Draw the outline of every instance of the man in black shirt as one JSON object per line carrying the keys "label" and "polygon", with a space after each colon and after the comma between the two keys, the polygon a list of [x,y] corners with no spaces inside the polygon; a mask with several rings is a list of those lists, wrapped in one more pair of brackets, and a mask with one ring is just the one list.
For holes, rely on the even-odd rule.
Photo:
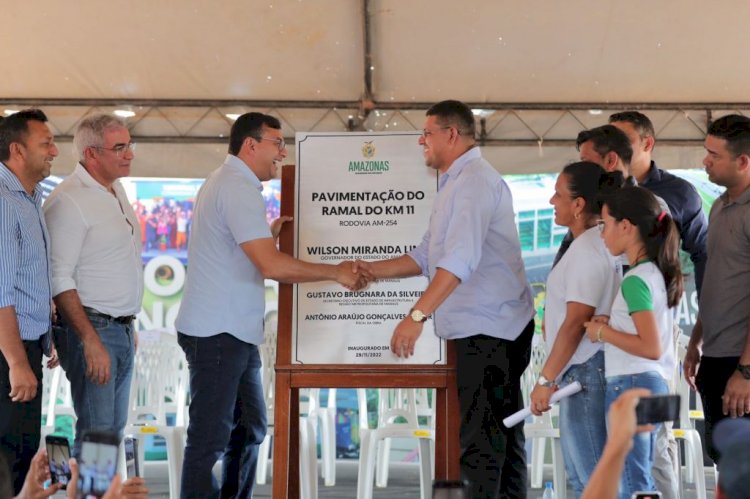
{"label": "man in black shirt", "polygon": [[[625,111],[610,115],[608,122],[623,131],[627,136],[631,144],[633,152],[630,165],[630,172],[640,185],[664,200],[676,224],[682,240],[682,248],[689,254],[694,266],[694,275],[697,293],[700,291],[706,260],[707,222],[702,209],[702,200],[693,185],[681,178],[658,168],[650,157],[655,144],[655,133],[653,125],[648,117],[638,111]],[[676,481],[677,445],[672,436],[665,433],[670,425],[662,425],[661,431],[657,435],[654,466],[652,470],[659,490],[666,499],[679,498],[679,487]]]}
{"label": "man in black shirt", "polygon": [[688,253],[694,265],[696,290],[699,294],[702,281],[706,258],[707,221],[702,209],[702,201],[694,186],[685,180],[657,167],[651,157],[655,142],[653,125],[648,117],[638,111],[627,111],[613,114],[609,118],[609,123],[623,131],[629,138],[633,152],[630,164],[630,173],[637,181],[639,185],[651,191],[665,201],[678,228],[682,241],[682,249]]}

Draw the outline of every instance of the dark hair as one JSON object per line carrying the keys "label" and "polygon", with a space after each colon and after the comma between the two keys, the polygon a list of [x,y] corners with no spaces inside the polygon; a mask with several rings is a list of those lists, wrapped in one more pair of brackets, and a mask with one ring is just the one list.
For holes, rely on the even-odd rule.
{"label": "dark hair", "polygon": [[273,129],[281,129],[281,122],[275,117],[261,113],[253,112],[240,115],[231,127],[228,153],[236,156],[239,152],[245,139],[251,137],[257,140],[261,139],[264,126]]}
{"label": "dark hair", "polygon": [[648,137],[655,137],[655,129],[650,119],[644,114],[637,111],[624,111],[622,112],[614,113],[609,116],[608,123],[621,122],[631,123],[641,138]]}
{"label": "dark hair", "polygon": [[7,117],[0,122],[0,161],[7,161],[10,157],[10,145],[13,143],[24,143],[27,138],[29,133],[28,122],[33,121],[44,123],[48,121],[46,116],[40,109],[25,109]]}
{"label": "dark hair", "polygon": [[567,176],[567,185],[573,199],[580,197],[584,199],[585,203],[584,213],[588,216],[596,216],[600,214],[604,198],[624,185],[624,177],[621,171],[606,172],[596,163],[585,161],[568,164],[561,173]]}
{"label": "dark hair", "polygon": [[750,155],[750,118],[737,114],[720,117],[713,121],[708,128],[707,134],[725,140],[727,143],[727,150],[736,157],[742,154],[746,154]]}
{"label": "dark hair", "polygon": [[476,134],[476,128],[473,114],[470,108],[465,104],[456,100],[446,100],[437,103],[430,107],[426,113],[426,116],[435,116],[443,126],[452,126],[456,127],[461,135],[474,138]]}
{"label": "dark hair", "polygon": [[619,221],[626,219],[638,227],[640,237],[645,247],[648,258],[655,262],[662,274],[667,291],[669,307],[675,307],[679,302],[683,292],[683,278],[679,258],[679,246],[680,238],[675,224],[670,215],[663,212],[654,194],[642,187],[625,187],[612,193],[604,202],[611,216]]}
{"label": "dark hair", "polygon": [[580,147],[583,143],[591,141],[594,149],[599,155],[604,156],[610,152],[615,152],[623,161],[627,166],[631,162],[633,151],[629,140],[627,136],[623,131],[610,124],[581,131],[578,135],[576,141],[576,148],[580,151]]}

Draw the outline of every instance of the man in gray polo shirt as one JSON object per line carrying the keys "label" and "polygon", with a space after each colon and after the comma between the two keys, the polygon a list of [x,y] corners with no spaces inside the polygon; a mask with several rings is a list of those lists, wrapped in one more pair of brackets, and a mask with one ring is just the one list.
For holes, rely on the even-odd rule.
{"label": "man in gray polo shirt", "polygon": [[726,187],[726,191],[713,203],[709,218],[707,253],[708,257],[700,298],[700,312],[692,333],[684,363],[684,373],[688,382],[701,393],[705,414],[706,440],[710,457],[717,461],[718,454],[713,444],[712,431],[717,422],[726,417],[750,417],[750,284],[750,118],[739,115],[729,115],[718,119],[710,125],[705,142],[707,153],[704,163],[709,179],[716,184]]}
{"label": "man in gray polo shirt", "polygon": [[[229,152],[223,164],[208,177],[197,196],[188,255],[189,266],[183,299],[176,322],[179,342],[186,354],[190,373],[190,417],[180,491],[183,498],[252,497],[259,446],[266,435],[266,413],[260,377],[261,363],[257,346],[264,341],[265,278],[287,283],[333,280],[355,290],[366,284],[365,278],[352,271],[351,262],[329,265],[303,262],[278,251],[275,240],[282,224],[275,222],[270,229],[267,223],[261,182],[275,178],[278,163],[287,156],[279,120],[260,113],[247,113],[237,119],[230,132]],[[218,484],[212,474],[213,466],[222,454],[222,484]]]}

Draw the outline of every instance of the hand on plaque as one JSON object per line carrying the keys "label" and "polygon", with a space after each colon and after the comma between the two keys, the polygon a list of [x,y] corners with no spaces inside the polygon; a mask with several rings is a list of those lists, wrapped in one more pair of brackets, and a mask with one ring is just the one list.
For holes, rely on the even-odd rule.
{"label": "hand on plaque", "polygon": [[277,240],[284,223],[293,221],[293,217],[287,216],[281,216],[276,219],[271,223],[270,227],[273,238]]}
{"label": "hand on plaque", "polygon": [[416,341],[417,341],[422,332],[423,326],[422,322],[416,322],[407,316],[396,327],[392,335],[390,346],[392,352],[396,357],[407,358],[414,355]]}

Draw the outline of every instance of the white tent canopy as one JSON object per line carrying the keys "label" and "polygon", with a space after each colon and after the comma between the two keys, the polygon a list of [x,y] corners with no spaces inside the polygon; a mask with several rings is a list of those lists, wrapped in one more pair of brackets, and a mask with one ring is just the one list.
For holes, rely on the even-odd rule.
{"label": "white tent canopy", "polygon": [[[128,120],[134,139],[140,142],[133,175],[201,177],[217,166],[226,150],[226,137],[231,121],[224,115],[258,109],[281,117],[288,138],[296,131],[340,131],[348,129],[420,130],[426,105],[439,100],[456,97],[484,110],[486,155],[502,172],[555,171],[577,155],[571,144],[579,130],[604,123],[609,112],[630,107],[645,109],[658,129],[657,159],[666,167],[698,167],[702,156],[701,142],[709,119],[733,110],[750,110],[744,32],[750,4],[742,2],[572,0],[566,1],[324,0],[112,1],[79,0],[73,4],[47,0],[28,2],[9,0],[4,4],[4,27],[0,35],[5,73],[0,81],[0,104],[9,110],[30,105],[43,107],[63,142],[68,140],[78,120],[89,113],[128,106],[137,114]],[[65,145],[54,173],[70,172],[75,161]]]}

